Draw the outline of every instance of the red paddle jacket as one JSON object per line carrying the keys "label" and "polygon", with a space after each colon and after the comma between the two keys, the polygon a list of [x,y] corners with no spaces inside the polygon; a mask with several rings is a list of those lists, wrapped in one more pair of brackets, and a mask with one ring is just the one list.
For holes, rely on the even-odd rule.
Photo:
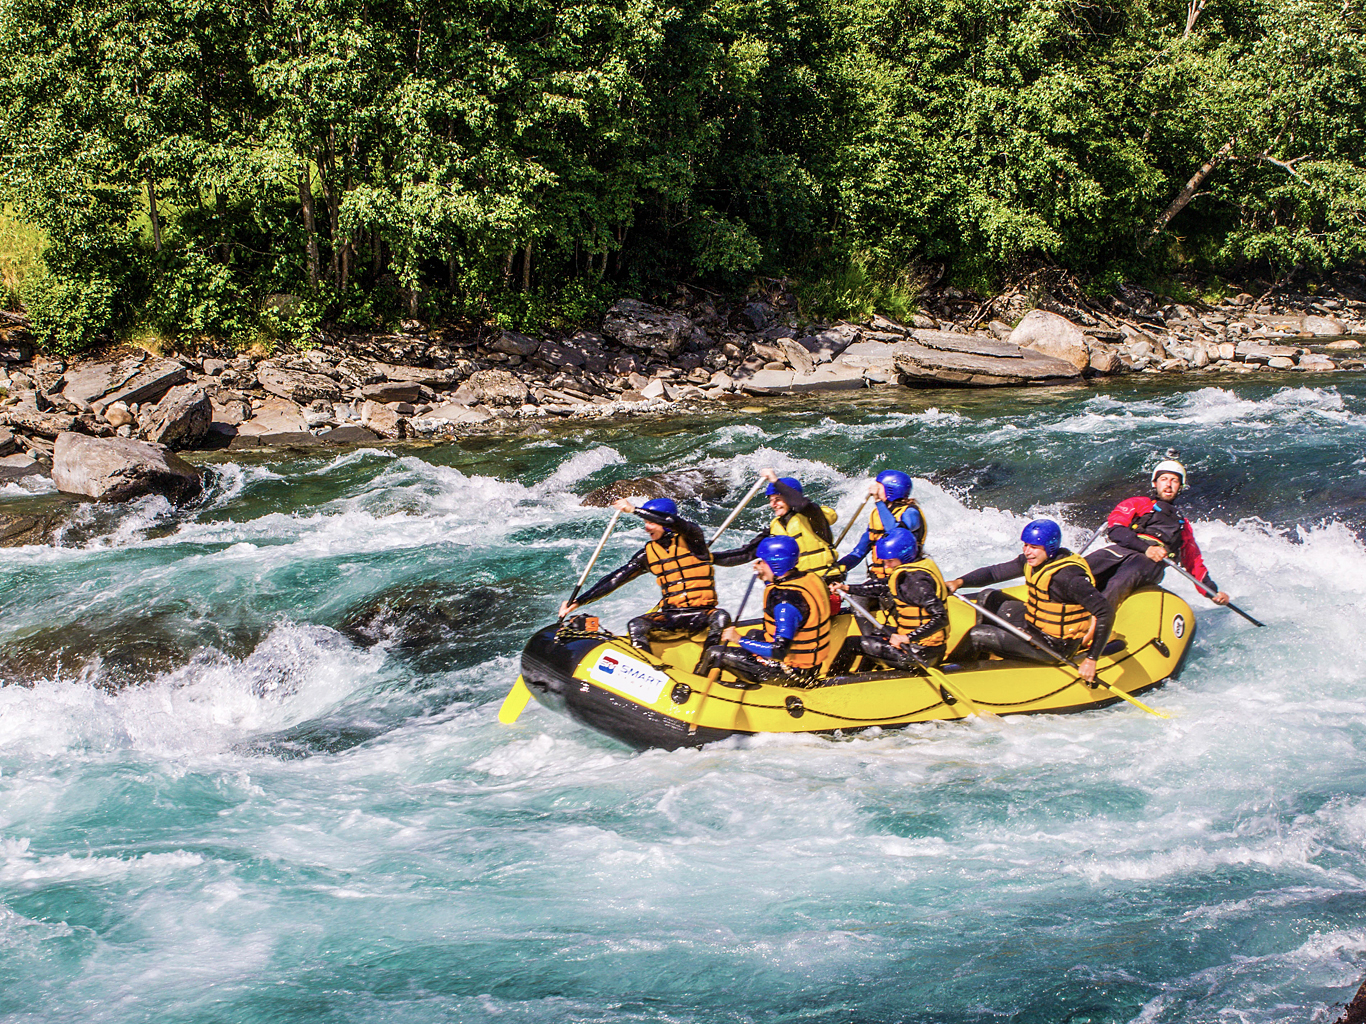
{"label": "red paddle jacket", "polygon": [[1147,538],[1154,538],[1175,556],[1178,563],[1214,592],[1218,589],[1205,564],[1189,523],[1170,502],[1148,496],[1127,499],[1116,506],[1107,520],[1107,536],[1112,543],[1137,551],[1145,551],[1153,542]]}

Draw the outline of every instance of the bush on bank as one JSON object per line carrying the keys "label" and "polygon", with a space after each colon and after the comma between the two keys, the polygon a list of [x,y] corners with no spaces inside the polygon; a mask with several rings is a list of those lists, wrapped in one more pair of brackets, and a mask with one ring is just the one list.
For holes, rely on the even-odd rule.
{"label": "bush on bank", "polygon": [[[649,293],[682,279],[730,289],[758,275],[795,275],[820,313],[913,303],[917,267],[978,283],[1040,261],[1103,277],[1165,273],[1179,266],[1229,273],[1250,265],[1333,269],[1366,257],[1366,17],[1359,4],[1322,0],[622,0],[437,4],[423,0],[284,0],[245,8],[197,0],[167,6],[146,0],[8,0],[0,20],[0,139],[5,201],[46,238],[41,271],[24,275],[23,297],[49,346],[71,352],[111,330],[240,338],[304,331],[323,318],[363,324],[398,316],[468,317],[514,325],[587,316],[621,293]],[[302,296],[294,317],[280,317],[269,296]]]}

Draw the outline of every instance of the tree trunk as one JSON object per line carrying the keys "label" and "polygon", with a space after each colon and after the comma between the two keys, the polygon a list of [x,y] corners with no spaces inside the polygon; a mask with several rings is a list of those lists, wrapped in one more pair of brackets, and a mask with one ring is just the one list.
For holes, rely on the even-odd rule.
{"label": "tree trunk", "polygon": [[510,247],[505,258],[503,272],[503,284],[506,289],[511,283],[513,272],[513,264],[516,252],[515,247]]}
{"label": "tree trunk", "polygon": [[1206,0],[1190,0],[1188,7],[1188,15],[1185,28],[1183,35],[1183,40],[1189,37],[1195,25],[1206,5]]}
{"label": "tree trunk", "polygon": [[1183,189],[1161,215],[1153,226],[1149,236],[1140,247],[1140,251],[1145,251],[1169,223],[1190,202],[1206,179],[1231,153],[1236,143],[1236,136],[1229,139],[1192,177]]}
{"label": "tree trunk", "polygon": [[311,168],[305,160],[299,170],[299,191],[307,238],[307,257],[309,284],[311,290],[316,291],[318,286],[320,257],[316,228],[311,180]]}
{"label": "tree trunk", "polygon": [[159,253],[162,248],[162,235],[155,188],[152,175],[149,170],[146,175],[147,190],[149,203],[149,213],[153,234],[155,251]]}
{"label": "tree trunk", "polygon": [[227,237],[226,226],[227,213],[226,208],[226,196],[216,187],[214,191],[215,199],[215,217],[217,224],[220,261],[223,265],[227,265],[230,259],[231,249]]}
{"label": "tree trunk", "polygon": [[534,242],[528,241],[525,247],[523,256],[522,277],[521,288],[524,293],[528,291],[530,287],[532,255]]}

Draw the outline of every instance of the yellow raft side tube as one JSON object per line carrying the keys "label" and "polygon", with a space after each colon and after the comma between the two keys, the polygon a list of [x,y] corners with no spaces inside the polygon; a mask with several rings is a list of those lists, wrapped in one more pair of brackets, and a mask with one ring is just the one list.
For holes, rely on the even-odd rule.
{"label": "yellow raft side tube", "polygon": [[[701,653],[700,637],[682,637],[653,644],[653,655],[632,648],[626,640],[579,633],[565,644],[552,641],[554,627],[548,627],[531,640],[523,657],[523,679],[535,699],[637,747],[696,746],[735,734],[835,732],[968,717],[965,707],[926,676],[886,670],[820,680],[810,688],[767,683],[752,691],[730,688],[692,673]],[[1177,672],[1194,634],[1195,618],[1187,602],[1165,590],[1149,587],[1130,596],[1118,611],[1115,634],[1124,638],[1124,646],[1099,660],[1099,677],[1135,695],[1159,685]],[[944,668],[957,688],[984,712],[997,714],[1060,713],[1104,707],[1119,700],[1104,688],[1090,689],[1069,668],[1025,662],[991,660]],[[950,601],[950,652],[975,621],[971,609],[960,601]],[[831,656],[859,622],[844,613],[833,621]],[[1022,586],[1006,592],[1022,597]]]}

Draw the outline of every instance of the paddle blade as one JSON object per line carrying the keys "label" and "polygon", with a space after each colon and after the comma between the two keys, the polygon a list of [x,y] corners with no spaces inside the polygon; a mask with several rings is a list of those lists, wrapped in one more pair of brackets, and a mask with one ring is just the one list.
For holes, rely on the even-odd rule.
{"label": "paddle blade", "polygon": [[500,722],[505,725],[510,725],[516,722],[532,696],[525,684],[520,673],[501,706],[498,717]]}

